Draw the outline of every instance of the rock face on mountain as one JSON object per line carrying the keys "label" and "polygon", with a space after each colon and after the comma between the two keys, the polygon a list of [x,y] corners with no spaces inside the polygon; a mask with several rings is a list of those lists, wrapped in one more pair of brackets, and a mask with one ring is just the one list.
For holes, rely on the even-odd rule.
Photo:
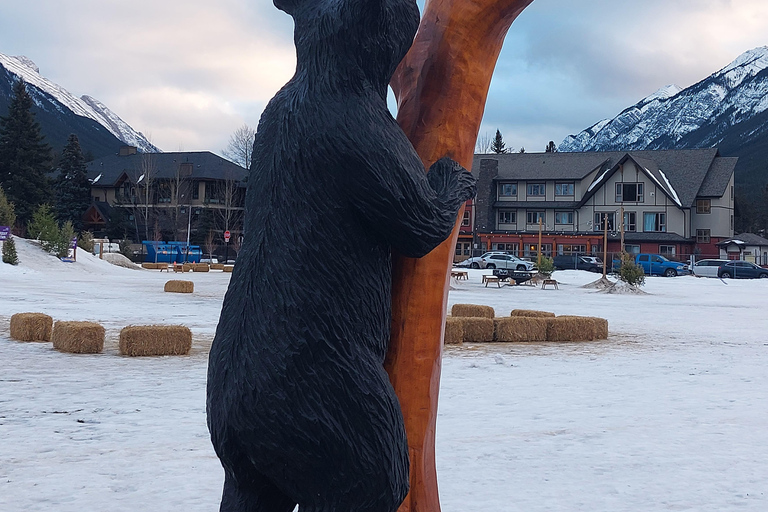
{"label": "rock face on mountain", "polygon": [[38,67],[27,57],[11,57],[0,53],[0,116],[6,113],[13,83],[20,78],[27,82],[29,92],[35,103],[34,111],[49,144],[56,148],[62,148],[66,143],[67,137],[72,133],[77,134],[84,151],[88,151],[97,157],[116,153],[120,146],[124,144],[136,146],[141,152],[153,152],[160,151],[143,136],[100,102],[88,96],[77,98],[64,88],[40,75]]}
{"label": "rock face on mountain", "polygon": [[601,121],[578,134],[568,136],[559,146],[559,151],[602,151],[636,149],[664,149],[718,147],[724,156],[740,156],[740,162],[736,170],[737,184],[743,187],[762,185],[768,180],[768,167],[759,156],[768,150],[768,45],[745,52],[725,68],[683,91],[675,85],[667,86],[623,111],[613,119]]}

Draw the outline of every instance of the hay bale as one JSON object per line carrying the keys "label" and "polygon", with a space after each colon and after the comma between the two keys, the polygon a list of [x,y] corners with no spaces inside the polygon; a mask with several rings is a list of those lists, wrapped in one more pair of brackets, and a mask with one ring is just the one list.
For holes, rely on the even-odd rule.
{"label": "hay bale", "polygon": [[499,318],[494,320],[495,330],[495,341],[502,342],[527,342],[546,341],[547,337],[547,323],[546,318],[517,316]]}
{"label": "hay bale", "polygon": [[489,306],[466,304],[454,304],[451,310],[451,315],[454,317],[472,317],[493,319],[495,315],[493,308]]}
{"label": "hay bale", "polygon": [[222,263],[214,263],[216,264],[211,264],[210,267],[211,270],[223,270],[224,268],[224,264]]}
{"label": "hay bale", "polygon": [[47,342],[51,340],[53,324],[53,319],[48,315],[40,313],[18,313],[11,316],[10,324],[10,337],[19,341],[38,341]]}
{"label": "hay bale", "polygon": [[544,311],[532,310],[516,309],[511,311],[510,316],[515,317],[533,317],[540,318],[553,317],[557,316],[553,313]]}
{"label": "hay bale", "polygon": [[457,318],[462,324],[464,342],[492,342],[494,339],[494,319],[477,317],[460,317],[462,318]]}
{"label": "hay bale", "polygon": [[156,264],[151,262],[143,262],[141,265],[142,268],[151,270],[156,268]]}
{"label": "hay bale", "polygon": [[462,344],[464,337],[464,333],[462,319],[460,318],[447,317],[445,327],[444,344]]}
{"label": "hay bale", "polygon": [[224,265],[223,270],[224,271],[222,272],[229,273],[233,272],[234,266],[235,265]]}
{"label": "hay bale", "polygon": [[165,283],[164,290],[165,292],[180,293],[193,293],[194,289],[194,284],[192,281],[178,280],[170,280]]}
{"label": "hay bale", "polygon": [[193,272],[209,272],[210,268],[208,264],[195,264],[193,268]]}
{"label": "hay bale", "polygon": [[57,321],[54,326],[52,336],[53,347],[58,350],[64,352],[82,354],[94,354],[102,352],[104,346],[105,332],[104,327],[95,322],[75,321]]}
{"label": "hay bale", "polygon": [[595,331],[595,325],[593,321],[587,317],[569,316],[562,316],[554,318],[546,318],[547,326],[547,341],[592,341]]}
{"label": "hay bale", "polygon": [[191,272],[194,268],[195,264],[191,263],[184,263],[182,266],[182,272]]}
{"label": "hay bale", "polygon": [[598,317],[582,317],[590,320],[593,324],[593,340],[603,340],[608,339],[609,333],[608,326],[608,322],[606,319]]}
{"label": "hay bale", "polygon": [[145,326],[127,326],[120,331],[119,350],[122,355],[135,356],[186,355],[191,350],[192,334],[188,327],[177,325],[149,325]]}

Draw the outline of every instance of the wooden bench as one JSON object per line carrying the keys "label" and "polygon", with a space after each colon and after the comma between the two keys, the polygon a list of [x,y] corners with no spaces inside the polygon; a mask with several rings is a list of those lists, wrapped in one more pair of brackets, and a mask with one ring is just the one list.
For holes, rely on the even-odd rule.
{"label": "wooden bench", "polygon": [[544,288],[548,285],[550,285],[554,287],[554,289],[559,289],[558,287],[558,283],[556,280],[552,279],[544,279],[542,282],[542,289],[546,289]]}
{"label": "wooden bench", "polygon": [[452,270],[451,273],[451,277],[455,278],[458,280],[465,279],[463,280],[468,280],[468,272],[464,271],[460,271]]}
{"label": "wooden bench", "polygon": [[488,275],[484,275],[482,280],[486,288],[488,285],[488,283],[496,283],[500,289],[502,279],[498,276]]}

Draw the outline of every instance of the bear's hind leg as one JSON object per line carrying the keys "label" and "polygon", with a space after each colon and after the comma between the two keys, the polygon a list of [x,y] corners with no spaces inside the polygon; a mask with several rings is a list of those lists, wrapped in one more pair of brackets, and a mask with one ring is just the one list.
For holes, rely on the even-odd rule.
{"label": "bear's hind leg", "polygon": [[226,472],[223,494],[220,508],[220,512],[292,512],[297,503],[289,498],[264,477],[255,477],[246,485],[239,485],[233,476]]}

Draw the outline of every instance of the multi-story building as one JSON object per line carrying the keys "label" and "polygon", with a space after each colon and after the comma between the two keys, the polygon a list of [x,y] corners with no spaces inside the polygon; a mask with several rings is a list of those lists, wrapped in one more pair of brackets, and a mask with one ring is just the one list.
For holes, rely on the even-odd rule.
{"label": "multi-story building", "polygon": [[620,252],[622,239],[625,251],[659,253],[681,259],[693,254],[718,255],[717,243],[733,236],[734,198],[733,194],[735,158],[721,157],[717,149],[565,153],[485,154],[475,155],[472,172],[478,179],[478,192],[475,202],[474,242],[476,251],[506,250],[522,257],[538,256],[540,242],[542,254],[602,253],[606,227],[609,253]]}
{"label": "multi-story building", "polygon": [[152,240],[184,240],[189,237],[199,243],[213,231],[218,242],[223,230],[230,230],[232,240],[237,240],[242,231],[245,189],[246,169],[210,152],[137,153],[136,147],[124,146],[119,154],[97,159],[87,164],[93,202],[85,216],[86,226],[98,235],[103,233],[115,217],[127,221],[127,235],[137,241],[148,238]]}

